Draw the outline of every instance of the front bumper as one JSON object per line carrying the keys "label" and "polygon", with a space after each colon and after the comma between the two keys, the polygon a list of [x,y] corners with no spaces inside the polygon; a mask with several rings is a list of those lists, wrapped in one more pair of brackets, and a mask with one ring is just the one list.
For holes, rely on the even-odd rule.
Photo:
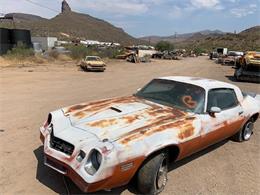
{"label": "front bumper", "polygon": [[105,69],[105,67],[93,66],[87,66],[88,71],[89,70],[96,71],[104,71]]}
{"label": "front bumper", "polygon": [[57,171],[62,174],[67,176],[84,192],[94,192],[103,189],[103,187],[106,182],[104,181],[102,181],[94,183],[88,183],[79,175],[68,165],[46,154],[44,154],[44,164],[49,167]]}
{"label": "front bumper", "polygon": [[79,65],[84,69],[86,70],[97,71],[103,71],[107,68],[106,67],[105,65],[96,65],[84,64]]}
{"label": "front bumper", "polygon": [[[40,139],[44,145],[44,164],[49,167],[62,174],[67,176],[84,192],[95,192],[101,190],[110,190],[110,189],[125,185],[129,182],[136,172],[146,157],[142,156],[127,160],[114,166],[111,171],[108,175],[104,172],[102,172],[103,179],[91,182],[86,181],[83,173],[80,169],[80,165],[76,160],[74,162],[75,156],[67,157],[61,156],[58,151],[56,151],[48,146],[49,140],[49,136],[43,134],[40,130]],[[129,167],[129,169],[125,170],[124,166],[125,167]],[[128,166],[131,165],[131,167]]]}
{"label": "front bumper", "polygon": [[249,65],[253,65],[260,66],[260,60],[251,59],[247,61],[248,66]]}
{"label": "front bumper", "polygon": [[45,136],[40,132],[40,139],[44,145],[44,164],[49,167],[62,174],[68,177],[79,187],[81,191],[86,192],[94,192],[100,190],[105,189],[105,184],[107,183],[107,179],[97,182],[93,183],[89,183],[84,180],[83,177],[78,174],[76,171],[74,171],[76,170],[66,163],[61,161],[50,155],[51,154],[54,152],[50,150],[46,144],[47,143],[44,142],[49,140],[45,140]]}

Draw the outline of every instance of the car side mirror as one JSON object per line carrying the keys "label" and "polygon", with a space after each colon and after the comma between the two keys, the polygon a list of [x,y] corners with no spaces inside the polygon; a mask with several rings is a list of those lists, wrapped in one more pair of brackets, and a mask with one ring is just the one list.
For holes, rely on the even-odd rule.
{"label": "car side mirror", "polygon": [[211,107],[209,113],[210,116],[215,117],[216,112],[217,113],[220,113],[222,111],[221,108],[217,107]]}

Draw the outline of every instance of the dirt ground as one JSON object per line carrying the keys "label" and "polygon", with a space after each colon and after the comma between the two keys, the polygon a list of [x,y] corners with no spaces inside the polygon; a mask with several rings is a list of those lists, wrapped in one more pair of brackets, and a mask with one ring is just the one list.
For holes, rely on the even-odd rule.
{"label": "dirt ground", "polygon": [[[78,67],[72,64],[29,66],[25,65],[17,67],[13,66],[0,68],[0,165],[0,194],[63,194],[67,193],[64,181],[68,184],[70,193],[82,193],[72,182],[61,175],[43,165],[43,155],[41,143],[39,139],[39,128],[47,116],[48,112],[59,108],[77,103],[111,97],[129,95],[155,77],[174,75],[181,75],[205,77],[230,82],[236,84],[244,91],[260,93],[260,85],[255,83],[235,82],[232,77],[234,70],[229,66],[218,65],[204,57],[188,58],[178,61],[155,61],[145,64],[133,64],[122,61],[111,61],[108,65],[107,71],[103,73],[96,73],[78,71]],[[243,143],[238,143],[230,141],[224,141],[171,166],[167,187],[162,194],[260,194],[260,122],[256,122],[255,127],[255,132],[250,141]],[[112,194],[128,194],[137,193],[132,184],[106,192],[98,192]]]}

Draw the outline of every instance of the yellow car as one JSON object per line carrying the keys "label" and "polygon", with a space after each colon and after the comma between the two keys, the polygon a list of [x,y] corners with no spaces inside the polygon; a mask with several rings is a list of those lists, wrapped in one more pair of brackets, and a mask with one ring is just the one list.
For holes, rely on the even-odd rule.
{"label": "yellow car", "polygon": [[102,59],[100,57],[96,56],[86,56],[84,60],[82,60],[80,65],[83,70],[90,71],[103,71],[101,72],[105,71],[106,67],[105,69],[106,65],[104,61],[102,61]]}
{"label": "yellow car", "polygon": [[246,69],[250,66],[259,66],[260,68],[260,52],[254,51],[249,51],[240,59],[240,63],[242,67],[242,68]]}

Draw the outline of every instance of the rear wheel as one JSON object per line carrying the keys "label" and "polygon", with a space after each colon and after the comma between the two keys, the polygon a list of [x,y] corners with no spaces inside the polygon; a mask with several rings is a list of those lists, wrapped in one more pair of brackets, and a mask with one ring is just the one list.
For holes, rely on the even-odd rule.
{"label": "rear wheel", "polygon": [[251,138],[251,136],[253,133],[254,123],[253,119],[251,119],[248,121],[247,122],[241,130],[233,136],[233,140],[236,141],[240,142],[247,141]]}
{"label": "rear wheel", "polygon": [[158,194],[163,191],[166,185],[168,178],[167,180],[168,165],[167,160],[167,156],[165,153],[161,153],[151,157],[146,163],[142,166],[137,175],[137,183],[139,191],[144,194]]}

